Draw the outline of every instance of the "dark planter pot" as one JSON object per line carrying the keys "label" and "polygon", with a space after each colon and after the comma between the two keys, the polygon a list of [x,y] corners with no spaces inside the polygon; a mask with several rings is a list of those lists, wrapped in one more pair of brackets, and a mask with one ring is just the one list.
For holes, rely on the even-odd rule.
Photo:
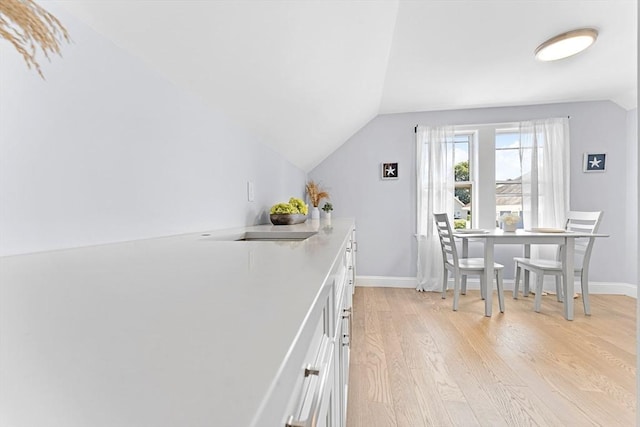
{"label": "dark planter pot", "polygon": [[307,217],[306,215],[298,214],[270,214],[270,219],[273,225],[290,225],[302,223],[306,221]]}

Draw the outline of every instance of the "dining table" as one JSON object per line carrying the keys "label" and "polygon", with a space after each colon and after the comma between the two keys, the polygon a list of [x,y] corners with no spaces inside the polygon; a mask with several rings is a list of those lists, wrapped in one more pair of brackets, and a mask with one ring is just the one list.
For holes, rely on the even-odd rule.
{"label": "dining table", "polygon": [[[524,257],[529,258],[532,244],[557,245],[563,246],[564,250],[560,251],[563,270],[562,275],[562,284],[565,297],[563,301],[564,307],[563,316],[568,320],[574,320],[574,299],[570,296],[574,296],[574,268],[575,240],[581,238],[593,238],[608,237],[608,235],[577,232],[551,228],[533,228],[529,230],[519,229],[514,232],[510,232],[495,228],[497,229],[461,229],[453,230],[454,237],[462,239],[462,258],[468,257],[469,240],[484,241],[484,260],[485,264],[484,275],[484,283],[488,284],[493,283],[494,272],[494,248],[496,244],[524,244]],[[485,316],[491,317],[492,313],[492,299],[487,291],[485,302]],[[529,275],[527,270],[524,276],[524,294],[527,295],[529,291]]]}

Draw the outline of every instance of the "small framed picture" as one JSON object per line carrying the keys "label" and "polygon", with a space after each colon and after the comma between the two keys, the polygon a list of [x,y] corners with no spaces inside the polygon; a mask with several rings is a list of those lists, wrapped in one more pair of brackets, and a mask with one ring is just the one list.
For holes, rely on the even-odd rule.
{"label": "small framed picture", "polygon": [[386,180],[397,179],[398,179],[398,163],[382,163],[382,179]]}
{"label": "small framed picture", "polygon": [[605,172],[606,168],[606,153],[584,153],[584,159],[583,172]]}

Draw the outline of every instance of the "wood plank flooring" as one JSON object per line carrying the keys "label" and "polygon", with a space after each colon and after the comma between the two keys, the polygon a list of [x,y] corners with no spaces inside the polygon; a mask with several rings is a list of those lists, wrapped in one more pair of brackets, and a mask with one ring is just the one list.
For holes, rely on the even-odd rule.
{"label": "wood plank flooring", "polygon": [[452,292],[443,301],[439,293],[421,292],[409,289],[357,287],[354,297],[348,414],[347,427],[492,426],[634,426],[636,418],[636,300],[625,296],[591,295],[592,316],[583,315],[581,299],[576,300],[575,321],[564,321],[561,303],[556,302],[554,295],[544,296],[540,314],[533,311],[533,297],[512,300],[510,291],[505,293],[506,313],[497,312],[497,299],[494,294],[494,315],[490,319],[484,316],[484,303],[476,290],[461,297],[458,312],[452,312]]}

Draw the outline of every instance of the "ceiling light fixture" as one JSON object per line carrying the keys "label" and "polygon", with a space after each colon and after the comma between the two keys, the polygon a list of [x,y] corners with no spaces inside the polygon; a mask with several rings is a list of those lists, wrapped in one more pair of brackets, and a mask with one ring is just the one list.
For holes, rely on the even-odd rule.
{"label": "ceiling light fixture", "polygon": [[598,35],[598,30],[591,28],[582,28],[563,33],[546,41],[536,48],[535,53],[536,59],[543,61],[552,61],[565,58],[576,54],[586,49],[594,43]]}

